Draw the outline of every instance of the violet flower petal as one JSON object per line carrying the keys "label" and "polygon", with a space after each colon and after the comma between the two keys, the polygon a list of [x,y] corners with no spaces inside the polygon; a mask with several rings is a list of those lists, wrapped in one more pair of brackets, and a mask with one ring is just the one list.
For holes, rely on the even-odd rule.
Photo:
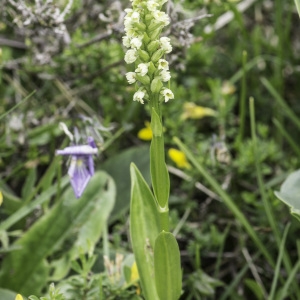
{"label": "violet flower petal", "polygon": [[78,145],[74,146],[66,147],[65,149],[61,150],[56,150],[56,154],[59,155],[88,155],[97,154],[98,151],[97,148],[94,148],[89,145]]}
{"label": "violet flower petal", "polygon": [[77,145],[66,147],[65,149],[56,151],[56,155],[70,155],[72,159],[69,168],[68,173],[70,177],[70,181],[76,197],[79,198],[82,194],[88,183],[91,177],[94,173],[94,169],[93,154],[97,154],[98,150],[94,141],[93,137],[88,137],[87,141],[88,145]]}
{"label": "violet flower petal", "polygon": [[72,156],[72,160],[69,169],[68,173],[70,177],[70,181],[76,197],[79,198],[82,194],[86,187],[92,175],[86,165],[86,158],[82,156]]}

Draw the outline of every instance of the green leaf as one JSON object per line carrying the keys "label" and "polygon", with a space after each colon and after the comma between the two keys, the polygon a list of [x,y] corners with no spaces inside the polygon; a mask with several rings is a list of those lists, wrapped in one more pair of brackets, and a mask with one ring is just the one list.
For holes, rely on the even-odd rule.
{"label": "green leaf", "polygon": [[160,299],[163,300],[174,300],[179,299],[181,294],[182,278],[180,262],[180,255],[179,248],[177,242],[175,238],[171,233],[164,231],[160,233],[155,242],[154,255],[154,259],[155,279],[157,291]]}
{"label": "green leaf", "polygon": [[258,284],[255,280],[248,278],[247,277],[244,281],[245,285],[252,291],[255,296],[255,300],[256,299],[260,300],[265,299],[262,286]]}
{"label": "green leaf", "polygon": [[[63,241],[72,234],[76,234],[92,216],[94,219],[95,207],[99,215],[100,220],[102,211],[109,200],[114,201],[115,193],[115,187],[112,179],[105,172],[97,172],[92,178],[87,187],[83,195],[80,199],[76,199],[74,195],[73,191],[70,187],[64,194],[61,201],[56,204],[27,231],[14,245],[23,247],[20,250],[9,253],[4,259],[1,269],[0,278],[0,286],[15,290],[22,293],[27,294],[33,293],[38,294],[46,282],[49,269],[49,267],[45,266],[46,258],[56,250],[57,250]],[[98,208],[102,206],[102,209]]]}
{"label": "green leaf", "polygon": [[127,284],[130,283],[131,275],[131,269],[130,267],[125,265],[123,268],[123,272],[124,274],[125,280]]}
{"label": "green leaf", "polygon": [[279,198],[281,200],[287,204],[289,206],[296,209],[300,210],[300,170],[297,170],[289,175],[282,185],[281,184],[280,192],[275,192],[275,193]]}
{"label": "green leaf", "polygon": [[71,253],[71,259],[76,259],[78,256],[78,248],[83,253],[88,253],[92,254],[94,252],[94,248],[101,236],[104,226],[106,226],[108,219],[113,208],[115,203],[115,185],[111,183],[110,189],[110,194],[100,200],[102,201],[95,201],[94,203],[93,210],[89,213],[89,218],[85,220],[85,222],[80,228],[76,242]]}
{"label": "green leaf", "polygon": [[120,153],[120,154],[113,156],[104,162],[101,168],[107,172],[114,180],[116,185],[117,191],[116,202],[110,218],[110,222],[114,221],[128,210],[130,205],[130,190],[131,186],[130,179],[130,166],[131,162],[135,163],[145,179],[149,183],[151,182],[150,175],[150,170],[149,166],[150,162],[149,157],[149,148],[145,145],[146,146],[133,147]]}
{"label": "green leaf", "polygon": [[25,182],[22,188],[21,195],[22,193],[22,198],[25,199],[29,196],[33,189],[37,178],[37,172],[36,167],[28,170],[28,174],[27,174]]}
{"label": "green leaf", "polygon": [[130,170],[131,178],[131,196],[130,219],[130,224],[131,240],[141,282],[142,292],[146,299],[154,300],[159,299],[156,292],[154,274],[154,269],[153,252],[155,240],[159,232],[159,219],[157,210],[155,200],[147,184],[139,171],[135,165],[131,164]]}
{"label": "green leaf", "polygon": [[161,137],[163,133],[163,127],[160,119],[154,108],[152,108],[152,113],[151,118],[152,116],[151,123],[151,128],[153,135],[153,136],[157,137]]}
{"label": "green leaf", "polygon": [[16,294],[17,293],[6,289],[0,288],[0,299],[7,300],[15,300]]}
{"label": "green leaf", "polygon": [[[49,201],[53,195],[57,192],[57,187],[58,186],[54,185],[48,189],[38,196],[35,200],[24,206],[19,208],[16,212],[11,215],[4,221],[0,224],[0,231],[9,229],[10,227],[30,213],[40,205],[47,201]],[[66,186],[66,184],[69,184],[69,178],[66,177],[62,179],[60,183],[60,187],[62,188]]]}
{"label": "green leaf", "polygon": [[162,125],[159,117],[153,108],[152,113],[151,128],[153,133],[153,137],[151,142],[150,151],[150,164],[152,184],[155,196],[161,208],[162,207],[166,207],[168,202],[170,185],[169,174],[165,162],[164,142]]}
{"label": "green leaf", "polygon": [[297,170],[288,176],[281,186],[280,191],[275,191],[275,195],[282,201],[287,205],[290,207],[291,213],[293,215],[299,220],[300,216],[300,170]]}
{"label": "green leaf", "polygon": [[297,10],[299,16],[300,18],[300,0],[294,0]]}

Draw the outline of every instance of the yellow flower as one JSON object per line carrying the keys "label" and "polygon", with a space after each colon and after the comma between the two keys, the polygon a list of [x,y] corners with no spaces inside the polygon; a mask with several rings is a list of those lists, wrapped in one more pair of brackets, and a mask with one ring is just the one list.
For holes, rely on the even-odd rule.
{"label": "yellow flower", "polygon": [[23,298],[21,294],[17,294],[15,300],[23,300]]}
{"label": "yellow flower", "polygon": [[[139,278],[139,275],[136,262],[134,262],[131,268],[131,275],[130,282],[136,282]],[[137,283],[135,283],[136,289],[137,296],[138,294],[139,296],[141,292],[140,289],[139,284]]]}
{"label": "yellow flower", "polygon": [[217,114],[218,113],[214,110],[213,109],[201,106],[199,106],[191,102],[186,102],[185,104],[184,102],[183,109],[184,111],[182,115],[181,114],[181,119],[184,120],[189,118],[194,119],[199,119],[203,118],[207,116],[216,116]]}
{"label": "yellow flower", "polygon": [[0,191],[0,207],[2,205],[3,201],[3,196],[1,190]]}
{"label": "yellow flower", "polygon": [[146,121],[145,123],[145,127],[140,130],[139,130],[138,134],[138,138],[142,140],[149,141],[152,139],[152,131],[150,125],[150,123]]}
{"label": "yellow flower", "polygon": [[191,169],[191,165],[188,162],[185,155],[182,151],[172,148],[170,148],[168,152],[168,154],[172,161],[174,161],[178,168],[182,168]]}
{"label": "yellow flower", "polygon": [[130,281],[133,282],[139,279],[139,275],[136,262],[134,262],[131,268],[131,276]]}

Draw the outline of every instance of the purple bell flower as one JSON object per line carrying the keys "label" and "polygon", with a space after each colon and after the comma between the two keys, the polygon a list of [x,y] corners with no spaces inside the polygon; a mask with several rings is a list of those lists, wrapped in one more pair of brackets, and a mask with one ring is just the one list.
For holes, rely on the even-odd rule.
{"label": "purple bell flower", "polygon": [[71,155],[71,162],[69,167],[68,174],[70,177],[70,181],[75,194],[76,198],[80,198],[94,172],[93,154],[97,154],[98,150],[94,141],[93,137],[88,137],[87,141],[89,145],[76,145],[67,147],[62,150],[56,150],[56,155]]}

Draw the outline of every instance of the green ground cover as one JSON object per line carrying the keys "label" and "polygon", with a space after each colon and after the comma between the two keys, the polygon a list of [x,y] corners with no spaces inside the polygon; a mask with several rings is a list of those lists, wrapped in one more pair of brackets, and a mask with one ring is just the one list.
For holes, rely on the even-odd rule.
{"label": "green ground cover", "polygon": [[[56,2],[4,0],[6,4],[0,13],[0,203],[0,300],[13,300],[18,292],[24,297],[49,295],[47,299],[143,299],[130,239],[129,220],[130,190],[130,163],[134,161],[149,184],[149,130],[150,112],[147,106],[132,101],[135,88],[126,81],[125,73],[131,71],[124,61],[125,48],[122,44],[124,9],[131,6],[127,1],[74,0],[70,8],[66,0]],[[170,229],[179,244],[182,273],[182,299],[300,299],[299,276],[300,260],[299,223],[300,179],[298,175],[300,151],[300,71],[299,16],[293,1],[246,0],[242,1],[200,0],[177,1],[165,4],[172,23],[165,29],[174,49],[168,56],[172,78],[169,86],[176,97],[163,106],[164,135],[167,165],[170,175]],[[69,146],[69,138],[58,124],[65,123],[79,144],[85,143],[87,136],[93,136],[100,152],[95,158],[95,173],[81,198],[76,200],[69,183],[67,157],[55,156],[55,150]],[[57,14],[56,8],[60,9],[61,22]]]}

